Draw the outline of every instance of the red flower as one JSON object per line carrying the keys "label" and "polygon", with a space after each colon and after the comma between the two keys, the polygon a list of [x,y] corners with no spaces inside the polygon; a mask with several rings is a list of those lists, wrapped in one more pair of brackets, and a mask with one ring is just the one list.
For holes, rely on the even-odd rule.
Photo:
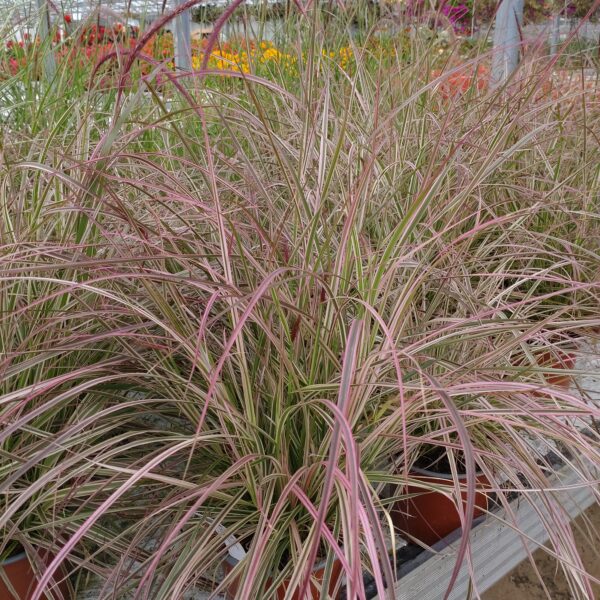
{"label": "red flower", "polygon": [[64,17],[64,22],[68,24],[70,24],[72,22],[72,18],[70,14],[65,14]]}

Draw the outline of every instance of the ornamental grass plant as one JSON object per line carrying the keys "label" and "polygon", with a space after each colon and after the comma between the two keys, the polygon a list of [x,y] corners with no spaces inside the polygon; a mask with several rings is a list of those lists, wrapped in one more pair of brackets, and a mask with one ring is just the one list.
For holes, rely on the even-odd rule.
{"label": "ornamental grass plant", "polygon": [[[62,565],[80,591],[92,572],[101,582],[97,598],[183,598],[197,587],[224,594],[238,583],[237,599],[254,598],[305,597],[315,565],[325,564],[325,580],[311,582],[328,598],[332,575],[339,564],[345,578],[332,584],[349,598],[366,598],[363,573],[373,577],[380,597],[392,597],[394,554],[403,533],[394,531],[388,514],[413,480],[410,470],[427,447],[438,446],[467,473],[467,509],[459,502],[466,532],[471,527],[476,469],[485,472],[505,517],[490,510],[488,517],[518,528],[509,502],[515,493],[547,510],[539,512],[574,598],[590,598],[591,578],[583,569],[547,451],[552,448],[594,491],[599,460],[598,407],[584,395],[552,385],[544,355],[599,327],[599,267],[600,111],[596,92],[586,88],[557,99],[546,89],[554,63],[530,58],[503,89],[492,91],[474,81],[449,95],[444,86],[460,70],[423,31],[386,47],[375,29],[353,38],[348,20],[310,7],[289,15],[288,36],[278,49],[295,63],[247,61],[247,68],[227,68],[212,36],[193,72],[183,73],[141,51],[174,13],[141,34],[127,53],[116,46],[92,68],[61,63],[51,81],[26,68],[1,81],[2,163],[0,174],[0,420],[1,547],[48,548],[56,558],[41,574],[36,600]],[[222,563],[235,541],[239,560],[223,580]],[[467,533],[456,556],[456,570],[471,559]],[[474,72],[490,58],[482,54],[466,63]],[[216,24],[220,27],[236,4]]]}

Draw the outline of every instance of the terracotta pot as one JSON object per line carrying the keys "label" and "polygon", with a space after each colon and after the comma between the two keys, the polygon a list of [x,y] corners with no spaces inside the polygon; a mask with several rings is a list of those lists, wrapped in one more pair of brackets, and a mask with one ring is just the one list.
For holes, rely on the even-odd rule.
{"label": "terracotta pot", "polygon": [[[479,91],[483,90],[488,86],[489,74],[487,68],[479,64],[476,71],[471,67],[467,67],[463,70],[446,76],[441,82],[439,88],[442,97],[446,100],[465,93],[473,86]],[[444,72],[440,70],[434,70],[431,74],[434,79],[443,76]]]}
{"label": "terracotta pot", "polygon": [[[537,364],[541,367],[563,370],[564,374],[549,373],[544,376],[548,384],[553,386],[565,388],[569,388],[572,378],[570,371],[575,368],[576,354],[565,350],[555,349],[551,352],[549,351],[543,352],[537,356]],[[520,366],[524,363],[524,359],[520,359],[515,365]],[[541,392],[532,392],[536,395],[542,395]]]}
{"label": "terracotta pot", "polygon": [[[341,564],[338,560],[334,560],[328,592],[329,597],[333,597],[334,591],[342,573],[342,568]],[[322,584],[325,573],[325,563],[320,563],[312,570],[312,579],[317,581]],[[227,588],[226,593],[227,598],[233,600],[236,598],[239,588],[239,579],[234,579]],[[319,600],[321,596],[320,588],[311,580],[307,596],[305,600],[311,599]],[[289,584],[289,580],[284,580],[276,590],[276,600],[284,600]],[[229,556],[223,561],[223,568],[226,575],[230,573],[237,564],[236,560]],[[300,600],[300,590],[297,589],[292,596],[292,600]],[[268,579],[267,586],[271,586],[272,580]],[[266,597],[261,596],[259,600],[267,600]]]}
{"label": "terracotta pot", "polygon": [[[442,539],[461,526],[460,516],[455,503],[442,492],[434,491],[427,491],[420,487],[408,485],[404,491],[408,494],[419,494],[409,498],[398,501],[392,510],[391,516],[395,526],[403,532],[427,545],[431,545]],[[414,467],[411,473],[411,478],[438,486],[447,486],[449,492],[454,492],[455,485],[451,475],[441,474]],[[490,487],[487,477],[482,473],[478,473],[473,518],[481,516],[488,507],[488,494],[483,490]],[[467,490],[466,475],[459,476],[461,488],[461,495],[463,502],[463,509],[466,508]]]}
{"label": "terracotta pot", "polygon": [[576,353],[559,350],[555,352],[546,352],[541,355],[538,362],[548,368],[565,370],[565,374],[545,374],[548,384],[558,387],[568,388],[570,384],[572,377],[569,371],[575,368]]}
{"label": "terracotta pot", "polygon": [[[33,597],[37,582],[34,571],[28,558],[24,552],[22,552],[0,563],[0,570],[2,573],[0,576],[0,600],[28,600]],[[64,581],[58,585],[59,590],[53,590],[53,594],[50,596],[42,594],[41,600],[66,600],[72,597],[69,591],[69,585]],[[40,555],[45,564],[49,564],[53,558],[50,554]],[[7,579],[17,595],[15,596],[6,584]],[[59,573],[57,577],[63,580],[63,574]]]}

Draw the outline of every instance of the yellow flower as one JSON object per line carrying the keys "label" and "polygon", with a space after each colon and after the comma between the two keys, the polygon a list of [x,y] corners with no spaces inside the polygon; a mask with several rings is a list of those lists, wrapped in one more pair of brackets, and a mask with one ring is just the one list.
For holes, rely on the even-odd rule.
{"label": "yellow flower", "polygon": [[263,62],[268,61],[277,61],[281,59],[282,55],[280,51],[275,48],[269,48],[264,52],[263,57]]}

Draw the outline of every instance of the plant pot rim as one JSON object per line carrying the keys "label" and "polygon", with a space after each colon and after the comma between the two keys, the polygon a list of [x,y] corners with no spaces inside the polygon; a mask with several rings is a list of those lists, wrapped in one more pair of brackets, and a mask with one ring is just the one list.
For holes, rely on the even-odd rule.
{"label": "plant pot rim", "polygon": [[[426,476],[432,478],[447,480],[454,480],[454,476],[450,473],[440,473],[414,466],[409,470],[419,475]],[[458,474],[458,480],[463,481],[467,479],[467,474]],[[484,474],[480,469],[475,471],[476,477],[484,475]]]}
{"label": "plant pot rim", "polygon": [[[223,560],[227,563],[232,567],[235,567],[242,560],[233,557],[228,553]],[[327,560],[322,560],[314,566],[311,572],[313,573],[321,569],[325,568]],[[334,562],[338,559],[334,558]]]}
{"label": "plant pot rim", "polygon": [[19,561],[27,558],[26,551],[22,551],[0,562],[0,567],[8,566],[9,565]]}

